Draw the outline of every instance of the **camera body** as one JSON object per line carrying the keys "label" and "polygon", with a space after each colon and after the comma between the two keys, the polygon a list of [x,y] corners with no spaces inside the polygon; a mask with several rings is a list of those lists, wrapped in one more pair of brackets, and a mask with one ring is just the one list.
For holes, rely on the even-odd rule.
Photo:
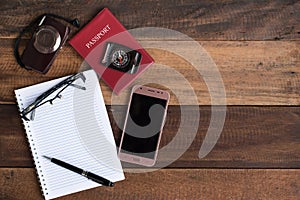
{"label": "camera body", "polygon": [[58,52],[66,41],[70,32],[70,28],[61,23],[53,18],[49,16],[44,16],[38,23],[38,25],[30,40],[26,46],[21,56],[21,62],[25,65],[27,69],[31,69],[44,74],[47,73],[50,67],[58,54]]}
{"label": "camera body", "polygon": [[112,69],[131,74],[133,74],[137,72],[141,60],[142,54],[137,51],[123,45],[111,42],[107,42],[106,45],[104,53],[103,58],[101,61],[102,64],[107,67]]}

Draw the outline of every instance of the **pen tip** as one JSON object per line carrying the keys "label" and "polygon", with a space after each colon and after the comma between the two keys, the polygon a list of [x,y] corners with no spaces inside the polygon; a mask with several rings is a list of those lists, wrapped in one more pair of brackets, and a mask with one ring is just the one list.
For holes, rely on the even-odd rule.
{"label": "pen tip", "polygon": [[43,155],[43,157],[49,160],[51,160],[51,158],[47,156]]}

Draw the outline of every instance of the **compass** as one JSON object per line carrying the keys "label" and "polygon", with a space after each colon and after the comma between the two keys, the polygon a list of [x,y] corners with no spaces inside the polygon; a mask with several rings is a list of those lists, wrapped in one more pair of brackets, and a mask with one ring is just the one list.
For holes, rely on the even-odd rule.
{"label": "compass", "polygon": [[116,71],[132,74],[136,73],[138,70],[142,55],[139,52],[128,47],[117,43],[111,42],[107,42],[103,56],[101,58],[101,64],[111,69],[118,70]]}
{"label": "compass", "polygon": [[117,49],[119,50],[115,50],[112,54],[111,58],[111,62],[114,66],[118,68],[122,68],[126,67],[129,61],[129,57],[125,51],[121,49]]}

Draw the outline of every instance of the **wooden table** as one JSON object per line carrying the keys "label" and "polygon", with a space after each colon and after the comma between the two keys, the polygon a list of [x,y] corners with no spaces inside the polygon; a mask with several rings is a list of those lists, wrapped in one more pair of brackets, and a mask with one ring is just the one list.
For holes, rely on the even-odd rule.
{"label": "wooden table", "polygon": [[[25,1],[9,0],[1,0],[0,5],[0,70],[0,104],[0,200],[25,199],[43,199],[41,194],[32,159],[15,101],[13,90],[77,72],[83,60],[68,43],[61,51],[49,73],[42,75],[19,68],[13,56],[13,44],[18,33],[38,15],[47,12],[63,15],[70,18],[78,17],[84,25],[103,8],[107,6],[127,29],[143,27],[162,27],[178,31],[194,39],[206,50],[216,64],[222,77],[226,91],[227,110],[224,128],[216,145],[210,153],[202,159],[198,158],[199,149],[207,132],[211,115],[211,103],[208,90],[202,77],[192,71],[189,62],[169,52],[156,49],[146,49],[156,61],[170,66],[184,76],[193,87],[198,99],[201,116],[196,137],[187,151],[176,161],[162,169],[147,173],[126,173],[126,180],[118,182],[114,188],[100,187],[66,196],[59,199],[214,199],[300,199],[300,193],[300,43],[300,1],[291,0],[279,1],[263,0],[243,1],[221,0],[216,1],[202,0],[177,1],[173,0],[159,1],[150,0],[138,1],[43,1],[29,0]],[[163,134],[163,146],[171,141],[180,123],[180,106],[185,106],[188,110],[190,105],[180,105],[173,95],[170,104],[167,120]],[[112,92],[101,80],[101,84],[117,143],[120,137],[120,131],[114,124],[110,102]],[[124,105],[118,105],[115,111],[121,116],[124,112]],[[177,48],[188,48],[180,41],[173,40]],[[152,37],[143,39],[156,42]]]}

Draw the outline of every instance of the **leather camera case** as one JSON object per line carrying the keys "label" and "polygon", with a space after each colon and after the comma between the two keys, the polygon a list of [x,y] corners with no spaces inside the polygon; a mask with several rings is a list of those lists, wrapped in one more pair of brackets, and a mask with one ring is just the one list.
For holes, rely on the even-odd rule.
{"label": "leather camera case", "polygon": [[[26,68],[31,69],[33,70],[44,74],[47,73],[50,67],[54,61],[59,51],[63,45],[66,41],[70,32],[70,28],[59,22],[51,17],[47,16],[45,16],[39,23],[38,27],[25,48],[21,57],[22,62],[25,64]],[[41,53],[41,49],[39,52],[35,46],[36,39],[36,35],[42,27],[47,27],[55,31],[59,34],[60,38],[58,46],[56,50],[52,52]],[[44,35],[44,39],[47,39],[47,35],[48,34]]]}

